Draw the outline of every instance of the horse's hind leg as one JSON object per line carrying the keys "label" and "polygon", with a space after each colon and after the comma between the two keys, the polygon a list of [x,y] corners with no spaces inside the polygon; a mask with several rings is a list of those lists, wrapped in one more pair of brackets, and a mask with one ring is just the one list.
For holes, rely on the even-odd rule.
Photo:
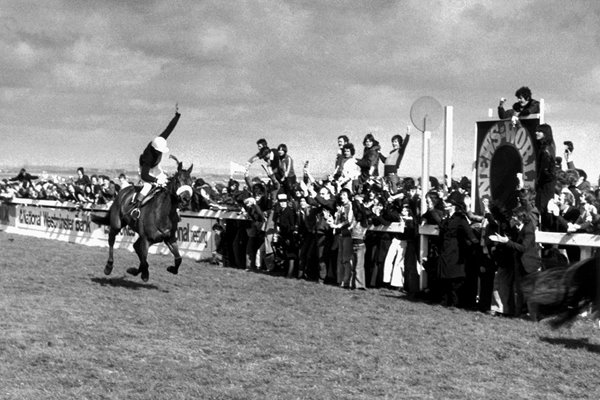
{"label": "horse's hind leg", "polygon": [[108,241],[109,247],[109,256],[106,264],[104,270],[105,275],[110,275],[113,269],[113,261],[114,263],[113,256],[114,244],[118,231],[114,229],[111,227],[109,231]]}
{"label": "horse's hind leg", "polygon": [[172,266],[167,267],[167,271],[173,274],[178,274],[178,269],[182,262],[182,258],[179,251],[178,246],[176,241],[170,242],[172,241],[168,238],[165,242],[165,243],[174,256],[174,265]]}
{"label": "horse's hind leg", "polygon": [[131,268],[127,269],[127,272],[132,275],[136,276],[141,273],[141,279],[146,283],[149,279],[149,266],[147,262],[147,257],[149,245],[148,242],[141,237],[139,237],[136,241],[133,246],[135,251],[138,256],[140,263],[138,268]]}

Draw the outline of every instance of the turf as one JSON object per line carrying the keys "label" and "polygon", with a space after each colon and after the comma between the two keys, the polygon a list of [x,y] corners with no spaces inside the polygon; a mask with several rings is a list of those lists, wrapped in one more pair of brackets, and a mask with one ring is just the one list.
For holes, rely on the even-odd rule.
{"label": "turf", "polygon": [[437,399],[531,399],[600,398],[600,337],[590,320],[580,320],[569,330],[551,331],[546,324],[498,317],[410,301],[399,292],[388,290],[349,291],[308,282],[252,273],[186,260],[175,277],[164,270],[172,261],[170,257],[150,255],[150,282],[126,275],[125,268],[138,265],[135,255],[126,251],[115,251],[115,269],[109,278],[102,273],[108,250],[0,233],[0,399],[401,399],[414,398]]}

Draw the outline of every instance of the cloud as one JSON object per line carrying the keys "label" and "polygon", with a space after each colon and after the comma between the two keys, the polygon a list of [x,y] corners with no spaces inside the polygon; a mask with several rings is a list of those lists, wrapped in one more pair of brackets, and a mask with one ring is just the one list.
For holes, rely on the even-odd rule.
{"label": "cloud", "polygon": [[109,91],[113,89],[121,90],[147,84],[161,73],[162,67],[169,61],[164,58],[149,57],[138,51],[132,51],[125,48],[117,48],[106,45],[102,40],[95,40],[81,39],[74,43],[71,48],[67,50],[62,62],[58,63],[54,66],[53,73],[57,86],[75,89]]}
{"label": "cloud", "polygon": [[359,141],[368,130],[376,130],[382,143],[386,135],[404,131],[411,103],[423,95],[432,95],[445,105],[455,105],[456,150],[465,158],[470,158],[473,121],[484,118],[500,96],[510,97],[520,85],[530,85],[536,98],[545,98],[552,111],[549,117],[580,121],[583,127],[598,126],[590,117],[591,105],[600,103],[600,4],[592,1],[571,2],[568,7],[556,0],[511,2],[457,0],[357,1],[316,2],[312,1],[123,1],[77,2],[3,1],[0,30],[0,104],[4,125],[0,134],[8,136],[19,128],[35,136],[37,131],[53,135],[61,128],[88,138],[94,132],[129,132],[130,138],[143,142],[148,134],[160,129],[178,101],[184,113],[178,137],[191,143],[202,137],[202,144],[188,146],[203,151],[208,143],[215,152],[225,153],[233,160],[243,157],[259,135],[294,144],[300,157],[308,159],[315,146],[349,128]]}

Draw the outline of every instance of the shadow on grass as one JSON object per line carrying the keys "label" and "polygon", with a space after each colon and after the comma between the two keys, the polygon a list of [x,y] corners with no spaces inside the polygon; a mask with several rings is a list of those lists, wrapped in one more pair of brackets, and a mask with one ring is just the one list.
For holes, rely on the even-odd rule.
{"label": "shadow on grass", "polygon": [[565,348],[572,349],[583,349],[593,353],[600,353],[600,345],[598,344],[590,343],[588,338],[566,338],[558,337],[560,338],[546,337],[541,337],[540,340],[547,343],[564,346]]}
{"label": "shadow on grass", "polygon": [[126,288],[137,290],[142,289],[148,289],[159,290],[159,287],[153,284],[142,283],[126,279],[125,280],[125,275],[121,277],[110,278],[106,277],[95,277],[91,278],[91,282],[97,283],[103,286],[121,287]]}

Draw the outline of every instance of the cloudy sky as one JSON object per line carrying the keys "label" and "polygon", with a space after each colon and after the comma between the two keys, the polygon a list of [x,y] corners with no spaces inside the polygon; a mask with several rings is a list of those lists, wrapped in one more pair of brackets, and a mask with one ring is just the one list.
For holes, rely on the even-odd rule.
{"label": "cloudy sky", "polygon": [[[194,162],[196,174],[228,171],[229,161],[243,162],[256,150],[255,141],[263,136],[273,146],[286,142],[297,165],[308,159],[315,171],[329,170],[333,163],[337,136],[346,132],[359,147],[366,132],[373,132],[387,154],[391,135],[404,132],[410,121],[410,106],[420,96],[431,96],[454,109],[456,175],[468,174],[472,163],[474,121],[487,119],[488,109],[497,107],[498,97],[507,97],[512,105],[516,88],[528,85],[536,99],[544,98],[547,106],[547,122],[553,126],[557,143],[570,139],[575,143],[576,161],[595,181],[600,169],[595,157],[600,151],[600,3],[596,1],[435,1],[431,0],[365,1],[177,1],[171,0],[141,1],[54,1],[0,0],[0,167],[48,165],[99,168],[133,167],[145,145],[169,123],[177,101],[183,117],[168,142],[173,153],[186,163]],[[421,135],[414,131],[402,169],[406,174],[417,175],[420,171]],[[432,138],[432,175],[442,175],[442,134],[439,128]]]}

